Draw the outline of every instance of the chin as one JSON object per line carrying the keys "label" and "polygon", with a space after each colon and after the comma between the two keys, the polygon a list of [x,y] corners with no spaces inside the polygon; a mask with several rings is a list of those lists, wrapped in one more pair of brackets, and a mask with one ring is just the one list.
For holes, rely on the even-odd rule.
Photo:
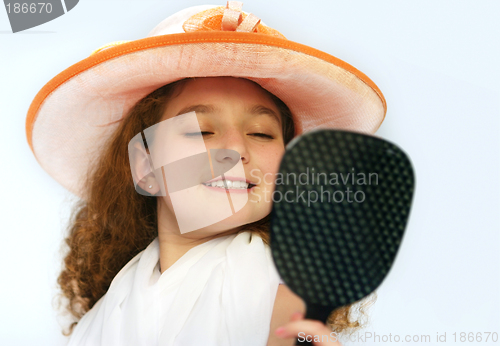
{"label": "chin", "polygon": [[227,231],[261,220],[269,214],[271,210],[271,206],[268,208],[256,211],[252,211],[252,212],[245,210],[247,208],[244,208],[238,212],[227,218],[209,226],[200,229],[200,231],[204,230],[213,233],[221,233]]}
{"label": "chin", "polygon": [[226,229],[236,228],[244,225],[253,223],[262,219],[267,216],[270,212],[272,207],[270,204],[269,207],[263,208],[259,208],[259,210],[251,210],[253,211],[245,210],[248,208],[244,208],[235,214],[234,214],[218,223],[224,225]]}

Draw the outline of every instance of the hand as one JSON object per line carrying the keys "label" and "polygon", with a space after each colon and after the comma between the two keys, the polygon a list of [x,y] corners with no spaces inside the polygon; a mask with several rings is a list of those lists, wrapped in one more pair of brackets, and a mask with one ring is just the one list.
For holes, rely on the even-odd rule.
{"label": "hand", "polygon": [[290,338],[311,341],[314,346],[343,346],[337,339],[337,335],[333,332],[323,323],[317,320],[304,319],[304,315],[300,312],[296,312],[292,314],[290,322],[283,326],[276,329],[275,334],[281,338]]}

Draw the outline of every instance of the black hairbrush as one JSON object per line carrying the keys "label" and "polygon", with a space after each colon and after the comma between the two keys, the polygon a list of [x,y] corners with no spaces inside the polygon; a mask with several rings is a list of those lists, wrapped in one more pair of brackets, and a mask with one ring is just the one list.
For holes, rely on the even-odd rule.
{"label": "black hairbrush", "polygon": [[[305,318],[319,320],[326,324],[329,315],[337,308],[356,302],[373,292],[383,281],[390,269],[400,246],[410,212],[414,189],[414,175],[411,163],[406,154],[395,145],[376,137],[352,132],[325,129],[306,133],[290,142],[281,163],[274,193],[270,236],[272,253],[278,272],[289,288],[304,300],[307,309]],[[297,345],[311,344],[298,338]]]}

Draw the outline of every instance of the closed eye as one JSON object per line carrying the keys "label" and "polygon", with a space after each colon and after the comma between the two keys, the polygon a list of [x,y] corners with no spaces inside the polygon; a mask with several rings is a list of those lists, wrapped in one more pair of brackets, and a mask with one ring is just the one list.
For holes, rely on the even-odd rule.
{"label": "closed eye", "polygon": [[[210,132],[202,131],[204,132],[199,132],[185,133],[185,136],[190,137],[195,137],[200,136],[200,133],[203,136],[207,135],[211,135],[214,133]],[[263,133],[252,133],[248,135],[264,138],[270,139],[274,139],[274,137],[270,135]]]}
{"label": "closed eye", "polygon": [[204,132],[199,132],[185,133],[185,136],[192,137],[200,136],[200,134],[203,136],[211,134],[212,134],[214,133],[210,132],[202,131]]}
{"label": "closed eye", "polygon": [[258,137],[266,138],[270,139],[274,139],[275,138],[270,135],[262,133],[253,133],[251,134],[250,135]]}

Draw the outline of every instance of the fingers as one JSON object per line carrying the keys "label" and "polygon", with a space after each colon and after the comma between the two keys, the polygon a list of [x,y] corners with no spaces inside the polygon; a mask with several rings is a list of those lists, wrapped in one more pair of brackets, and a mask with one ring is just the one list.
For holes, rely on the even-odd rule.
{"label": "fingers", "polygon": [[292,322],[297,321],[299,321],[303,319],[303,313],[299,312],[296,312],[292,314],[291,319]]}
{"label": "fingers", "polygon": [[298,338],[300,342],[305,340],[310,341],[315,345],[321,346],[325,345],[334,345],[341,346],[337,339],[337,335],[329,329],[326,325],[319,321],[315,320],[304,320],[302,314],[298,313],[294,313],[289,323],[281,327],[276,330],[276,335],[282,338]]}

